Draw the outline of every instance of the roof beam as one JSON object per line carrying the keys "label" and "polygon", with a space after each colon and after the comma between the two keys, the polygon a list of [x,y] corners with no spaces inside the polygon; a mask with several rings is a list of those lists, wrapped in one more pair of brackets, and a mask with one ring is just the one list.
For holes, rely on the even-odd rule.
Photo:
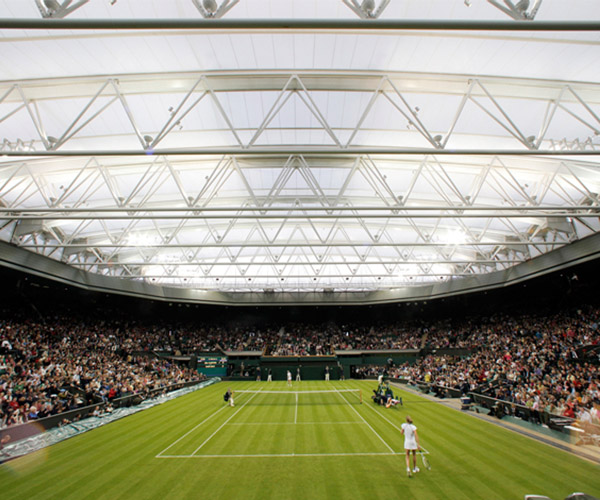
{"label": "roof beam", "polygon": [[600,150],[541,150],[519,149],[499,149],[495,148],[481,149],[456,149],[369,147],[355,147],[341,148],[336,146],[326,147],[296,146],[275,146],[273,147],[254,147],[250,149],[244,149],[236,147],[216,148],[184,148],[156,150],[116,150],[107,149],[99,150],[68,150],[31,152],[33,151],[0,151],[0,157],[40,158],[51,157],[126,156],[154,156],[158,155],[179,156],[242,156],[246,157],[259,156],[278,156],[294,154],[308,156],[312,155],[329,156],[342,154],[346,156],[357,155],[434,155],[455,156],[461,155],[472,156],[547,156],[551,157],[564,156],[594,156],[600,158]]}
{"label": "roof beam", "polygon": [[498,31],[531,32],[600,31],[600,21],[540,21],[525,23],[509,21],[426,19],[361,20],[339,19],[221,19],[217,20],[164,18],[160,19],[68,19],[2,18],[0,22],[0,29],[59,30],[88,30],[92,29],[103,30],[203,30],[215,32],[222,31],[282,31],[288,33],[299,31],[359,31],[363,32],[376,31]]}

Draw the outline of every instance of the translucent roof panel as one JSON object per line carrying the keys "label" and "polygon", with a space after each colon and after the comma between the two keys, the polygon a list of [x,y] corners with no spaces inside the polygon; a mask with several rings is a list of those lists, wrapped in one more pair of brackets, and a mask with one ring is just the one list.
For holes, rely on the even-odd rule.
{"label": "translucent roof panel", "polygon": [[[197,0],[119,0],[115,2],[0,0],[5,22],[0,25],[0,241],[87,274],[147,286],[220,294],[232,302],[241,294],[361,294],[389,300],[400,291],[501,274],[599,232],[600,29],[577,30],[577,23],[600,18],[600,3],[586,1],[532,0],[528,5],[487,0],[426,0],[365,3],[351,0],[220,0],[213,4]],[[291,28],[218,27],[220,14],[226,21],[288,19]],[[430,20],[430,29],[377,29],[378,21]],[[440,21],[494,22],[501,30],[443,29]],[[105,21],[154,20],[165,24],[154,29],[107,28]],[[561,22],[565,29],[536,31],[536,23]],[[374,17],[380,18],[341,28],[332,23]],[[8,24],[18,20],[41,20],[33,29]],[[205,24],[178,30],[177,20],[197,20]],[[533,27],[529,30],[506,30],[509,23]],[[79,29],[77,22],[97,22],[96,28]],[[301,20],[316,21],[312,29],[293,24]]]}

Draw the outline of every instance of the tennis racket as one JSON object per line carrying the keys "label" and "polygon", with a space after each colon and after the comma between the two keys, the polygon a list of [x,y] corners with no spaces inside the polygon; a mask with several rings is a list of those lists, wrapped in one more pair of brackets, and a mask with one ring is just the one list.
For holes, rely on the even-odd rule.
{"label": "tennis racket", "polygon": [[424,467],[428,470],[431,470],[431,467],[428,459],[426,455],[423,451],[420,451],[420,453]]}

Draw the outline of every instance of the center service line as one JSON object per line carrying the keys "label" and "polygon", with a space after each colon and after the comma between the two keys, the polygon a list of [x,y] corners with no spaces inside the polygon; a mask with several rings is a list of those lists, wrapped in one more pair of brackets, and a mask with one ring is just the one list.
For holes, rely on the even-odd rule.
{"label": "center service line", "polygon": [[295,413],[294,424],[297,424],[298,405],[298,394],[296,391],[296,400]]}

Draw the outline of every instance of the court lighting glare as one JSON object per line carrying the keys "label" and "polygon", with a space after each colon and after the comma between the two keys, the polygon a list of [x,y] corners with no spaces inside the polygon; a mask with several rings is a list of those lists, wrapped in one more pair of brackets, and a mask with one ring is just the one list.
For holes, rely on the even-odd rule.
{"label": "court lighting glare", "polygon": [[131,234],[126,238],[126,244],[129,245],[139,247],[151,247],[162,243],[161,238],[157,235],[141,233]]}

